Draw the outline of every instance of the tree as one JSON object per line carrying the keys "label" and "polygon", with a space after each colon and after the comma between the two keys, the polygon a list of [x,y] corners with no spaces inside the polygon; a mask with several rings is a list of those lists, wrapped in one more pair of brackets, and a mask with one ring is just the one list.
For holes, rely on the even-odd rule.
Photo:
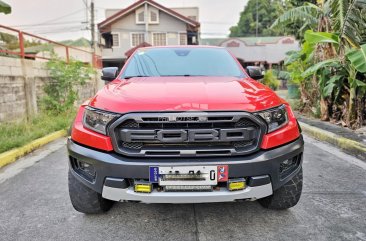
{"label": "tree", "polygon": [[279,15],[275,9],[281,5],[279,0],[273,0],[275,1],[267,0],[249,0],[243,12],[241,12],[240,19],[237,25],[230,28],[231,34],[230,32],[230,37],[237,37],[256,36],[257,27],[256,20],[257,9],[258,11],[258,36],[271,35],[278,35],[277,31],[269,28],[273,22]]}
{"label": "tree", "polygon": [[11,13],[11,7],[7,4],[4,2],[0,0],[0,13],[4,13],[7,14]]}
{"label": "tree", "polygon": [[286,1],[278,0],[249,0],[244,10],[240,15],[240,19],[237,25],[230,28],[230,37],[239,37],[256,36],[257,26],[256,17],[257,19],[257,9],[258,11],[258,36],[265,36],[288,35],[297,35],[298,30],[301,25],[297,21],[289,23],[282,28],[272,29],[270,27],[275,20],[282,14],[287,10],[292,8],[295,6],[300,6],[305,2],[302,0],[284,0]]}

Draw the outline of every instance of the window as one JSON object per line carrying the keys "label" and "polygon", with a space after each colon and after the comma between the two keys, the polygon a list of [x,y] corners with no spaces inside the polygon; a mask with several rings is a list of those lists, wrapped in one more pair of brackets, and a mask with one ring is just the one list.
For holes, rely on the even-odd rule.
{"label": "window", "polygon": [[145,23],[145,14],[144,10],[140,9],[141,10],[136,10],[136,24],[141,24]]}
{"label": "window", "polygon": [[150,10],[150,23],[159,23],[159,11],[157,10]]}
{"label": "window", "polygon": [[117,33],[112,33],[112,47],[119,47],[119,34]]}
{"label": "window", "polygon": [[190,48],[182,47],[174,48],[155,48],[140,50],[135,54],[133,56],[123,73],[122,78],[126,76],[234,76],[240,78],[245,76],[239,65],[226,49],[212,48]]}
{"label": "window", "polygon": [[166,33],[153,33],[152,38],[153,36],[153,41],[152,41],[154,46],[163,46],[167,45],[167,37]]}
{"label": "window", "polygon": [[143,43],[144,41],[145,43],[145,34],[143,33],[131,33],[131,46],[134,47],[139,45]]}
{"label": "window", "polygon": [[187,33],[179,33],[179,44],[182,45],[187,45]]}

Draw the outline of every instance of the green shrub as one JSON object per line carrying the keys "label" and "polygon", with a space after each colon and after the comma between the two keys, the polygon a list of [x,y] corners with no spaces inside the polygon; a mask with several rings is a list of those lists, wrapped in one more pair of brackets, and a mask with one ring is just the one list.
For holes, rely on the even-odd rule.
{"label": "green shrub", "polygon": [[50,72],[50,74],[52,81],[45,83],[44,88],[45,95],[41,101],[42,109],[48,112],[57,113],[62,113],[68,110],[73,109],[74,104],[78,97],[76,86],[84,85],[86,81],[91,78],[91,74],[95,73],[94,69],[90,66],[86,66],[80,61],[71,60],[67,63],[60,59],[55,57],[47,63],[47,67]]}
{"label": "green shrub", "polygon": [[272,70],[268,70],[264,75],[263,81],[262,83],[274,90],[277,90],[280,85],[280,81],[274,75]]}
{"label": "green shrub", "polygon": [[278,79],[279,79],[288,81],[290,78],[290,73],[286,71],[281,71],[278,73],[278,77],[277,75]]}

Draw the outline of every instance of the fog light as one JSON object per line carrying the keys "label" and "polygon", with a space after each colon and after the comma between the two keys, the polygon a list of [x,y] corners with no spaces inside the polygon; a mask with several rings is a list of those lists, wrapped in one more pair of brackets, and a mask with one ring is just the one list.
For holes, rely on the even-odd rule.
{"label": "fog light", "polygon": [[93,178],[94,178],[96,173],[94,168],[93,165],[92,165],[88,163],[82,162],[80,160],[79,165],[79,167],[81,171]]}
{"label": "fog light", "polygon": [[96,175],[96,171],[93,165],[89,163],[82,161],[70,156],[70,160],[73,170],[85,179],[91,182],[93,182],[95,179]]}
{"label": "fog light", "polygon": [[152,184],[150,183],[135,182],[134,187],[134,191],[136,192],[147,193],[151,193],[152,191]]}
{"label": "fog light", "polygon": [[280,165],[280,172],[281,174],[291,169],[292,169],[292,167],[296,166],[298,159],[298,157],[296,156],[290,159],[287,159],[281,162]]}
{"label": "fog light", "polygon": [[237,179],[230,179],[227,184],[228,184],[227,187],[228,185],[228,190],[231,191],[242,190],[246,188],[246,183],[244,178],[241,178]]}

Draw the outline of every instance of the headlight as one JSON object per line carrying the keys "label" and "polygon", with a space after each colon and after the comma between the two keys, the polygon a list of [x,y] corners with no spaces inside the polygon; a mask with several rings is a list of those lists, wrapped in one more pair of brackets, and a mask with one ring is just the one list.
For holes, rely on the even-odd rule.
{"label": "headlight", "polygon": [[90,107],[86,107],[85,110],[83,118],[83,123],[85,127],[92,130],[102,134],[106,135],[106,130],[109,123],[116,118],[120,116],[120,115],[108,112],[106,112],[94,109]]}
{"label": "headlight", "polygon": [[288,116],[285,105],[283,105],[277,108],[266,110],[267,111],[258,112],[258,115],[263,119],[264,119],[268,126],[268,133],[272,132],[282,127],[288,123]]}

